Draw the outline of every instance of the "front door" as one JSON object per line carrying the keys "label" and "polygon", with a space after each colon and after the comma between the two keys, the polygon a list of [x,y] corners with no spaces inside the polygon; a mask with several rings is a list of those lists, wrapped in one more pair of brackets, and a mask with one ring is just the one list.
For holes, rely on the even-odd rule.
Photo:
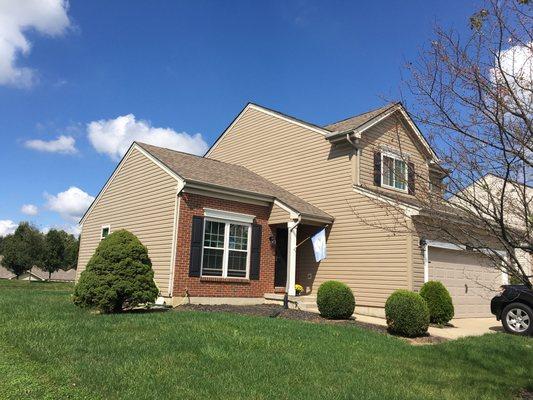
{"label": "front door", "polygon": [[288,232],[287,228],[278,228],[276,232],[276,250],[275,273],[275,287],[286,287],[287,271],[287,256],[288,236]]}

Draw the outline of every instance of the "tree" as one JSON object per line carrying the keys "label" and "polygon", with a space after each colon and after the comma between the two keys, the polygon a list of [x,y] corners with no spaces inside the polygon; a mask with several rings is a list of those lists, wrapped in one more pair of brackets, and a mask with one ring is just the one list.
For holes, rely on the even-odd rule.
{"label": "tree", "polygon": [[132,308],[138,305],[155,301],[159,291],[153,279],[154,275],[147,248],[143,245],[136,236],[125,230],[118,230],[102,240],[87,265],[86,270],[81,273],[80,278],[74,290],[73,302],[80,307],[93,308],[105,313],[118,312],[126,308]]}
{"label": "tree", "polygon": [[5,237],[2,244],[3,252],[2,265],[7,269],[16,275],[18,280],[20,275],[29,270],[34,266],[42,266],[44,245],[43,237],[39,230],[27,222],[21,222],[14,233]]}
{"label": "tree", "polygon": [[51,274],[59,270],[59,269],[68,270],[76,267],[79,243],[77,239],[72,235],[62,230],[51,229],[45,236],[44,240],[45,246],[45,251],[44,260],[41,268],[49,274],[49,281],[51,278]]}
{"label": "tree", "polygon": [[[419,216],[413,218],[416,224],[400,221],[401,228],[416,232],[425,231],[453,243],[464,246],[489,258],[492,266],[506,273],[513,279],[531,287],[530,264],[533,260],[532,225],[533,192],[531,187],[533,178],[533,17],[531,2],[527,0],[486,0],[483,8],[473,14],[468,22],[470,30],[467,37],[440,27],[435,28],[435,38],[427,48],[422,50],[417,61],[407,65],[408,75],[405,86],[413,102],[405,101],[413,119],[429,131],[428,138],[434,148],[439,150],[440,164],[432,168],[443,180],[437,183],[422,172],[423,168],[416,168],[416,201],[421,211]],[[405,161],[409,161],[408,154],[401,154]]]}
{"label": "tree", "polygon": [[48,280],[51,280],[51,274],[64,267],[66,250],[64,237],[57,229],[50,229],[46,234],[44,238],[45,250],[44,260],[42,264],[42,269],[48,273]]}

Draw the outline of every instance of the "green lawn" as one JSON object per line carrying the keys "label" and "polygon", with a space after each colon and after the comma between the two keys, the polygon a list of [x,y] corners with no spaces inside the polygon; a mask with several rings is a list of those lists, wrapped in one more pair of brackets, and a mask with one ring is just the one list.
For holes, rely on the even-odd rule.
{"label": "green lawn", "polygon": [[178,312],[108,315],[95,315],[77,308],[70,303],[71,285],[0,281],[0,399],[290,399],[511,399],[522,388],[533,389],[533,340],[501,334],[493,334],[430,346],[412,346],[399,339],[349,326],[318,325],[295,321],[212,313]]}

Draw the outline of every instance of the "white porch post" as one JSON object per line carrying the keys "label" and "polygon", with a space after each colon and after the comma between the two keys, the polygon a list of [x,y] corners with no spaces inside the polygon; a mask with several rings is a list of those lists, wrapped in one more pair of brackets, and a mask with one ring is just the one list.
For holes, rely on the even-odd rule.
{"label": "white porch post", "polygon": [[292,221],[287,223],[288,229],[288,238],[287,261],[287,283],[286,292],[291,296],[295,296],[296,292],[295,293],[296,261],[296,255],[297,247],[296,249],[297,239],[297,227],[300,221]]}

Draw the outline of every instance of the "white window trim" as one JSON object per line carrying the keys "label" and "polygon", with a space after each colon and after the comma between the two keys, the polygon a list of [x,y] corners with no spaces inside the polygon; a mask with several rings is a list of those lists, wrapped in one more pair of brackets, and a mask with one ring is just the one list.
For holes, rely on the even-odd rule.
{"label": "white window trim", "polygon": [[[407,193],[409,192],[408,171],[408,163],[400,156],[392,152],[386,151],[381,153],[381,186],[390,189],[401,192]],[[385,171],[383,158],[384,156],[388,157],[394,160],[399,160],[405,164],[405,189],[401,189],[394,186],[389,185],[384,182],[384,173]],[[395,171],[393,171],[393,176],[395,180]]]}
{"label": "white window trim", "polygon": [[101,232],[100,240],[102,240],[106,238],[103,235],[103,230],[107,228],[108,230],[108,235],[111,234],[111,227],[108,223],[108,225],[102,225],[101,227],[100,234]]}
{"label": "white window trim", "polygon": [[204,216],[207,218],[212,218],[232,222],[252,224],[255,218],[255,215],[244,214],[226,211],[213,209],[209,208],[204,208]]}
{"label": "white window trim", "polygon": [[[233,219],[228,219],[209,217],[204,218],[202,238],[201,263],[201,277],[210,278],[235,279],[242,280],[248,280],[250,271],[251,241],[251,223],[254,221],[247,222],[248,218],[244,222]],[[243,277],[234,277],[228,276],[228,269],[229,251],[236,251],[245,252],[241,250],[229,249],[229,242],[230,226],[231,224],[244,226],[248,227],[247,246],[246,271],[246,275]],[[203,271],[204,251],[205,248],[223,250],[222,274],[221,276],[211,275],[204,275]],[[224,244],[223,248],[208,247],[204,246],[205,236],[205,228],[208,221],[223,223],[225,224],[224,233]],[[249,217],[248,215],[244,214],[230,213],[236,215],[242,215],[243,217]],[[208,210],[212,211],[217,211],[219,210],[204,209],[204,212]],[[225,213],[227,212],[221,211],[219,213]],[[209,214],[209,211],[205,214]]]}

